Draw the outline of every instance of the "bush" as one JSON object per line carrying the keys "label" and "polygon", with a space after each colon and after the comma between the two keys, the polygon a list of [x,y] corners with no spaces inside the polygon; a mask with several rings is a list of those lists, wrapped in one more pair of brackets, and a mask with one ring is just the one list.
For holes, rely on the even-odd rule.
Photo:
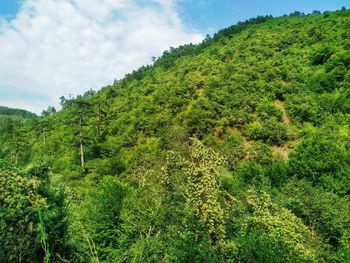
{"label": "bush", "polygon": [[228,169],[232,171],[236,168],[240,160],[244,157],[245,153],[244,147],[243,145],[243,141],[241,137],[237,137],[230,135],[226,135],[224,138],[224,143],[218,147],[219,153],[225,158],[226,164]]}
{"label": "bush", "polygon": [[287,252],[286,248],[282,244],[274,243],[272,241],[268,235],[262,232],[256,230],[252,230],[247,233],[243,233],[236,237],[236,241],[239,245],[239,249],[237,259],[238,262],[247,263],[253,263],[257,262],[266,263],[270,263],[285,262],[285,259]]}
{"label": "bush", "polygon": [[270,189],[271,184],[269,179],[266,175],[266,170],[260,165],[254,162],[248,161],[238,167],[236,171],[234,173],[234,177],[245,182],[246,185],[252,185],[260,189],[264,189],[266,190]]}
{"label": "bush", "polygon": [[289,95],[286,101],[286,108],[288,112],[289,116],[291,116],[295,121],[300,122],[311,122],[315,124],[319,124],[322,120],[319,115],[320,109],[319,105],[317,104],[316,99],[312,96],[308,94],[296,94],[292,95]]}
{"label": "bush", "polygon": [[272,102],[264,100],[260,103],[259,104],[257,108],[257,113],[260,118],[264,120],[274,117],[281,122],[283,114],[281,110],[276,107]]}
{"label": "bush", "polygon": [[59,188],[52,188],[48,180],[47,173],[47,167],[42,166],[38,167],[34,167],[27,173],[24,172],[0,170],[0,242],[1,246],[0,253],[0,262],[41,262],[49,260],[56,261],[60,258],[68,258],[71,251],[68,244],[67,205],[64,191]]}
{"label": "bush", "polygon": [[276,159],[278,160],[273,160],[272,165],[267,168],[266,175],[270,178],[271,184],[272,186],[280,188],[287,180],[288,176],[288,167],[286,163],[284,161],[280,160]]}
{"label": "bush", "polygon": [[[314,245],[317,245],[316,238],[313,239],[309,230],[298,217],[288,210],[279,206],[272,202],[270,196],[264,192],[248,191],[247,200],[252,216],[247,219],[247,226],[248,233],[254,230],[262,233],[268,236],[268,242],[262,242],[263,245],[261,254],[267,253],[274,257],[274,259],[279,260],[278,254],[282,254],[284,259],[280,262],[317,262],[317,254],[319,247]],[[274,250],[269,253],[264,250],[268,247],[272,248]],[[276,262],[267,260],[266,262]]]}
{"label": "bush", "polygon": [[335,51],[333,50],[335,49],[329,46],[325,46],[325,47],[320,48],[313,53],[311,57],[311,62],[313,65],[317,65],[324,64],[331,56]]}
{"label": "bush", "polygon": [[311,90],[318,93],[327,92],[331,92],[336,89],[338,85],[336,77],[333,73],[329,73],[319,72],[312,77],[310,84]]}
{"label": "bush", "polygon": [[306,225],[316,230],[320,237],[335,250],[339,249],[341,245],[341,239],[346,236],[347,227],[350,223],[350,211],[348,208],[350,204],[346,198],[342,198],[335,194],[334,193],[325,191],[322,187],[313,187],[311,182],[305,180],[295,180],[295,178],[289,181],[281,191],[281,198],[278,198],[283,202],[285,207],[289,209],[296,215],[303,220]]}
{"label": "bush", "polygon": [[217,116],[215,112],[213,104],[209,100],[202,98],[201,97],[198,101],[194,102],[189,113],[188,114],[186,122],[187,126],[188,125],[190,132],[190,136],[195,135],[202,139],[205,134],[208,134],[213,127],[215,122],[213,121],[215,120]]}
{"label": "bush", "polygon": [[273,157],[272,154],[272,150],[271,146],[268,145],[261,142],[255,142],[251,145],[248,158],[249,161],[254,162],[265,167],[271,165]]}
{"label": "bush", "polygon": [[320,135],[316,135],[302,141],[290,155],[289,166],[289,171],[291,175],[294,175],[300,178],[306,178],[311,181],[315,185],[321,185],[326,188],[339,194],[345,194],[349,193],[350,180],[348,174],[350,170],[350,163],[349,156],[345,147],[334,143],[334,138],[330,138]]}
{"label": "bush", "polygon": [[287,134],[287,130],[284,124],[280,122],[275,118],[271,118],[262,122],[255,122],[247,125],[246,128],[246,132],[249,138],[253,140],[261,140],[266,143],[273,145],[274,144],[278,145],[282,145],[287,138],[288,138]]}
{"label": "bush", "polygon": [[94,256],[105,260],[115,254],[118,248],[118,240],[122,222],[121,217],[121,213],[125,199],[130,192],[129,186],[110,176],[105,176],[97,185],[93,186],[88,190],[84,201],[83,201],[79,210],[79,214],[75,214],[75,223],[71,226],[75,236],[74,243],[77,249],[81,250],[80,255],[85,262],[90,255],[91,244],[88,242],[93,242],[95,248],[94,249],[96,254]]}

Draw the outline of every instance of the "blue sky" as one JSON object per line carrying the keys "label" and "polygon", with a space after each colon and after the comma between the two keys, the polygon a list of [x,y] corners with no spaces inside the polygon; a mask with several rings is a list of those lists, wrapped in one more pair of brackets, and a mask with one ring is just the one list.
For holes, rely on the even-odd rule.
{"label": "blue sky", "polygon": [[231,25],[239,21],[243,21],[249,18],[255,17],[259,15],[267,15],[280,16],[284,14],[288,14],[295,11],[310,13],[314,10],[324,11],[329,10],[337,10],[344,6],[348,8],[350,7],[350,0],[266,0],[184,0],[180,2],[180,13],[185,23],[203,32],[213,33],[220,29]]}
{"label": "blue sky", "polygon": [[0,15],[5,16],[9,18],[11,18],[16,15],[17,12],[20,7],[20,1],[18,0],[0,0]]}
{"label": "blue sky", "polygon": [[187,43],[198,43],[208,34],[212,34],[220,29],[258,15],[268,15],[279,16],[297,11],[308,13],[314,11],[336,10],[344,6],[350,8],[350,0],[190,0],[0,0],[0,105],[27,109],[39,113],[50,105],[58,107],[60,96],[76,95],[81,94],[90,89],[96,90],[111,83],[116,79],[120,79],[127,73],[143,65],[151,63],[152,56],[160,56],[164,50]]}
{"label": "blue sky", "polygon": [[[282,0],[222,0],[181,0],[177,6],[179,13],[185,24],[203,33],[214,33],[220,29],[231,25],[239,21],[243,21],[249,18],[261,15],[269,15],[278,16],[296,11],[309,13],[315,10],[323,11],[339,9],[344,6],[350,8],[350,0]],[[0,15],[5,16],[9,19],[13,18],[16,14],[20,7],[22,0],[0,0]]]}

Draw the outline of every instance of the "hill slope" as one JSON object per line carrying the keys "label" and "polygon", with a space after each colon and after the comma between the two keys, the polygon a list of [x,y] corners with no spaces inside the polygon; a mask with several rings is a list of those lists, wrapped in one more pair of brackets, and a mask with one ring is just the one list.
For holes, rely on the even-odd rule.
{"label": "hill slope", "polygon": [[[96,93],[90,92],[71,100],[62,99],[63,110],[46,118],[36,119],[23,125],[3,129],[1,155],[6,175],[19,173],[11,168],[14,162],[32,166],[29,171],[22,171],[20,184],[35,192],[35,200],[45,199],[44,217],[35,217],[35,209],[25,212],[37,226],[36,231],[26,233],[29,241],[34,235],[43,236],[43,224],[48,237],[34,247],[34,257],[51,255],[56,260],[61,257],[76,262],[337,262],[347,262],[350,254],[349,224],[350,118],[350,10],[303,16],[297,13],[281,18],[259,17],[223,30],[199,45],[189,45],[169,50],[151,66],[144,67]],[[0,228],[0,241],[9,244],[1,258],[16,254],[16,247]],[[4,176],[2,188],[6,188],[8,176]],[[6,189],[12,197],[17,188]],[[13,208],[2,203],[3,212]],[[0,225],[5,227],[12,222],[11,218]],[[55,186],[64,183],[66,192]],[[33,185],[29,178],[33,178],[39,182]],[[59,239],[53,237],[57,231],[61,234]],[[64,198],[72,202],[67,208]]]}
{"label": "hill slope", "polygon": [[36,114],[32,113],[22,109],[17,109],[1,106],[0,107],[0,116],[13,116],[25,118],[32,118],[37,117]]}

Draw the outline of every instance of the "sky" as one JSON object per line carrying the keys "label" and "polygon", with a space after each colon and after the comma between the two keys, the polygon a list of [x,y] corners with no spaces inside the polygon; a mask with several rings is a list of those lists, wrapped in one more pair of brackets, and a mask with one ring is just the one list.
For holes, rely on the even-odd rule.
{"label": "sky", "polygon": [[339,9],[343,6],[350,8],[350,0],[189,0],[0,0],[0,105],[25,109],[38,113],[50,105],[59,109],[59,96],[79,95],[90,89],[97,90],[121,78],[127,73],[143,65],[151,63],[152,56],[160,56],[164,50],[186,43],[199,43],[207,33],[211,35],[220,29],[259,15],[269,15],[278,16],[298,10],[307,13],[317,10],[322,11]]}

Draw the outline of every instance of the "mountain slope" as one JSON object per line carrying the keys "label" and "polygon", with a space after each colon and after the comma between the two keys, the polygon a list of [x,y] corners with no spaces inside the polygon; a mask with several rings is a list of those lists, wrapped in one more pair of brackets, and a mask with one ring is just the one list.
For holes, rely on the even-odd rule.
{"label": "mountain slope", "polygon": [[[90,99],[92,116],[86,118],[92,125],[86,128],[86,133],[96,139],[97,132],[94,125],[100,121],[101,131],[107,138],[101,146],[101,151],[124,152],[123,147],[128,148],[144,144],[149,140],[159,140],[158,147],[162,147],[173,129],[182,129],[181,135],[186,138],[193,136],[204,139],[210,144],[216,144],[233,130],[243,135],[242,139],[251,140],[260,140],[270,145],[281,145],[297,140],[301,135],[295,131],[300,131],[302,124],[306,122],[318,127],[341,114],[348,114],[349,109],[347,88],[349,84],[348,65],[349,53],[347,44],[348,12],[302,17],[290,17],[274,19],[258,25],[252,25],[238,34],[218,34],[198,51],[188,55],[184,50],[191,50],[191,46],[174,50],[173,53],[185,53],[185,56],[166,56],[156,61],[155,66],[142,69],[111,86],[106,88]],[[292,120],[289,128],[282,120],[281,111],[275,105],[276,100],[283,101],[288,117]],[[107,141],[116,138],[124,138],[120,145],[109,146]],[[67,110],[55,118],[67,119],[64,113],[70,114],[67,103]],[[103,114],[104,121],[99,120],[98,107]],[[62,135],[70,130],[62,126]]]}
{"label": "mountain slope", "polygon": [[[67,222],[67,230],[61,229],[62,243],[46,240],[51,248],[44,252],[39,243],[37,249],[42,258],[45,253],[77,262],[332,262],[348,262],[350,251],[349,235],[350,135],[349,131],[350,111],[350,10],[303,16],[297,13],[281,18],[259,17],[223,30],[198,45],[187,45],[167,51],[150,66],[143,67],[95,94],[91,91],[70,100],[62,99],[63,111],[17,126],[4,126],[1,138],[1,156],[8,167],[8,162],[31,166],[50,167],[50,177],[53,186],[65,184],[72,214],[61,213],[69,219],[57,219],[60,224]],[[23,172],[23,178],[37,178],[47,183],[48,170],[35,168],[37,172]],[[50,221],[51,209],[46,210],[47,217],[33,219],[41,228],[45,220],[48,233],[54,233],[54,221]],[[45,196],[52,191],[42,193],[39,188],[36,197]],[[55,208],[60,197],[52,200]]]}
{"label": "mountain slope", "polygon": [[25,118],[32,118],[37,117],[36,114],[32,113],[22,109],[17,109],[1,106],[0,107],[0,116],[13,116]]}

